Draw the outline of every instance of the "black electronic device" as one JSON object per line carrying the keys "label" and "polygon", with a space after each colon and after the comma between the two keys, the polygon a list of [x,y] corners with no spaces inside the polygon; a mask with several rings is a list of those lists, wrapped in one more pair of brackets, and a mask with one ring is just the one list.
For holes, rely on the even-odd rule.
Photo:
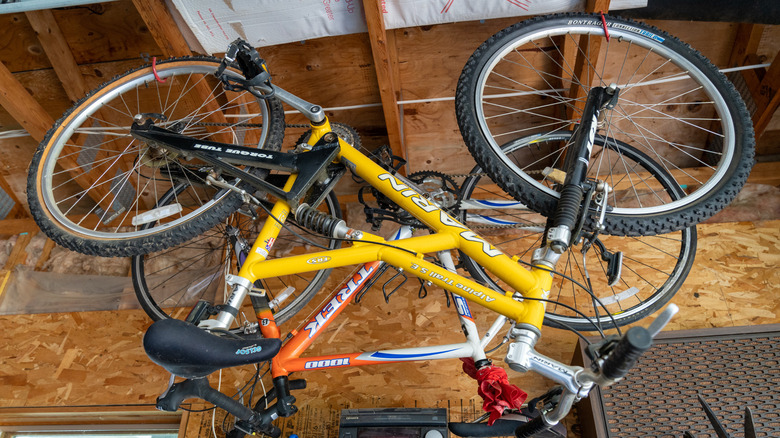
{"label": "black electronic device", "polygon": [[384,408],[380,409],[343,409],[341,412],[339,432],[339,438],[444,438],[449,436],[447,428],[447,411],[443,408]]}

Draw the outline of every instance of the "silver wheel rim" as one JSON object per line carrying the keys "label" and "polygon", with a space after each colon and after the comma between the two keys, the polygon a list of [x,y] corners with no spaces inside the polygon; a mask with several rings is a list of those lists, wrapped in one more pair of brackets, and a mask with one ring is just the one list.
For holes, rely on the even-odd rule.
{"label": "silver wheel rim", "polygon": [[[713,84],[693,64],[652,39],[610,27],[610,37],[651,50],[655,54],[665,57],[681,70],[688,72],[695,81],[703,88],[713,100],[712,104],[721,120],[721,126],[727,129],[723,133],[723,153],[716,170],[702,186],[692,193],[679,200],[662,205],[638,208],[625,208],[615,207],[611,214],[628,215],[646,215],[665,212],[691,204],[706,194],[719,183],[728,170],[728,166],[720,164],[731,162],[735,149],[735,134],[733,120],[724,100]],[[501,146],[494,138],[487,124],[484,110],[485,90],[488,77],[495,67],[509,52],[531,41],[558,36],[574,34],[578,36],[583,34],[601,36],[604,30],[588,26],[571,26],[547,28],[527,34],[493,55],[482,69],[475,89],[476,117],[484,137],[499,159],[517,175],[535,188],[550,196],[559,197],[559,193],[531,177],[501,153]]]}
{"label": "silver wheel rim", "polygon": [[[97,99],[79,113],[57,137],[49,142],[54,145],[47,156],[46,161],[42,163],[41,178],[43,203],[46,209],[55,219],[61,225],[72,232],[92,238],[109,240],[120,239],[120,240],[141,237],[159,233],[176,227],[186,222],[208,210],[231,193],[224,190],[188,214],[164,224],[153,227],[147,230],[128,231],[119,233],[101,231],[83,227],[69,219],[63,211],[58,206],[53,194],[53,180],[49,177],[55,173],[55,167],[67,142],[82,125],[86,121],[106,104],[128,91],[156,80],[150,71],[141,75],[106,94]],[[197,74],[208,75],[213,73],[216,68],[216,63],[208,64],[199,63],[178,66],[174,63],[159,64],[157,72],[160,78],[166,80],[173,76],[186,74],[191,75]],[[256,100],[261,109],[262,120],[266,120],[269,113],[267,104],[263,101]],[[264,144],[268,133],[268,127],[264,124],[258,144]],[[137,141],[132,139],[131,144]]]}

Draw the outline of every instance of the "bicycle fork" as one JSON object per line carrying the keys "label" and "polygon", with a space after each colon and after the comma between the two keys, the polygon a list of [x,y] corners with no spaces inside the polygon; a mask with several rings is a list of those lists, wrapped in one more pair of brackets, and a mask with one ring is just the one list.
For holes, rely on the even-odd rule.
{"label": "bicycle fork", "polygon": [[[613,84],[609,87],[595,87],[589,92],[581,120],[581,124],[574,136],[571,151],[566,154],[563,167],[566,173],[558,204],[552,222],[552,226],[547,233],[547,239],[548,245],[552,252],[558,255],[563,254],[572,243],[573,231],[580,215],[588,213],[580,211],[585,191],[584,186],[594,143],[595,134],[600,120],[604,117],[604,109],[610,109],[615,106],[619,93],[617,86]],[[605,211],[607,205],[602,205]],[[549,260],[555,262],[557,258]]]}

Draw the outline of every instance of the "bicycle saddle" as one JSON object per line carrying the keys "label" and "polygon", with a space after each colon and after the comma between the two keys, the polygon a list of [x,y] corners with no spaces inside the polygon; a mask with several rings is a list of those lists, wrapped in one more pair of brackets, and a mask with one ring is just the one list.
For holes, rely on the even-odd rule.
{"label": "bicycle saddle", "polygon": [[146,353],[152,361],[161,366],[174,375],[190,379],[204,377],[220,369],[235,366],[262,362],[270,359],[277,354],[281,346],[281,339],[254,337],[243,339],[223,337],[210,333],[189,323],[175,319],[165,319],[156,322],[149,327],[144,336],[143,343]]}

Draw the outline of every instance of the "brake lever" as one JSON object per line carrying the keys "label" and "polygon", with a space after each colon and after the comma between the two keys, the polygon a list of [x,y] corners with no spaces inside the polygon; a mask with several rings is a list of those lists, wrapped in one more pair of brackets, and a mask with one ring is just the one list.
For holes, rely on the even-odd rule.
{"label": "brake lever", "polygon": [[545,411],[531,422],[515,430],[516,437],[529,437],[556,424],[568,413],[575,402],[587,396],[593,385],[608,386],[623,378],[639,356],[651,347],[653,338],[664,328],[679,309],[675,304],[669,304],[650,325],[647,329],[639,326],[629,329],[610,351],[604,359],[597,359],[593,370],[588,370],[581,367],[566,365],[544,356],[535,351],[534,346],[538,337],[538,331],[525,327],[513,329],[513,343],[509,346],[505,360],[511,369],[522,372],[532,371],[549,378],[562,385],[564,390],[556,406],[552,409]]}
{"label": "brake lever", "polygon": [[673,304],[669,304],[658,316],[647,328],[648,332],[650,333],[651,337],[655,338],[670,321],[674,315],[678,313],[679,309],[677,305]]}

